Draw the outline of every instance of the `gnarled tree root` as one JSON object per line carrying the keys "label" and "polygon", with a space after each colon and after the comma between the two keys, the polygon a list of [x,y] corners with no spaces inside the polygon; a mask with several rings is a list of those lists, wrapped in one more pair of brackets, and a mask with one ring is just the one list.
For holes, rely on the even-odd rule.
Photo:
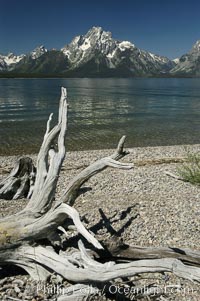
{"label": "gnarled tree root", "polygon": [[27,157],[21,157],[17,162],[13,169],[7,178],[3,180],[0,184],[0,198],[10,200],[12,199],[29,198],[31,197],[32,191],[34,185],[36,173],[36,169],[31,158]]}

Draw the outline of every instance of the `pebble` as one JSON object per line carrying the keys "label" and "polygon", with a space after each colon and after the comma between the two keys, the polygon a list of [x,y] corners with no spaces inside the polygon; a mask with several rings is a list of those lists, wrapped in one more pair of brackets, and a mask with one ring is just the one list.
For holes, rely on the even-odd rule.
{"label": "pebble", "polygon": [[[16,293],[20,293],[21,291],[19,287],[17,286],[15,286],[14,289]],[[14,285],[14,282],[13,283]]]}

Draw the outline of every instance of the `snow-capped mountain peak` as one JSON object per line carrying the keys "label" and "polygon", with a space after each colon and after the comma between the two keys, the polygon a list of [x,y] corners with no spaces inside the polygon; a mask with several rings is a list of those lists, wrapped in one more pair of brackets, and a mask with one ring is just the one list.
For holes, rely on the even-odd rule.
{"label": "snow-capped mountain peak", "polygon": [[200,40],[197,40],[195,44],[193,46],[191,52],[200,52]]}
{"label": "snow-capped mountain peak", "polygon": [[8,71],[12,69],[13,67],[14,66],[22,60],[25,56],[24,54],[20,55],[16,55],[12,53],[7,54],[9,55],[0,55],[0,68],[1,72],[3,70],[8,70]]}
{"label": "snow-capped mountain peak", "polygon": [[19,62],[23,59],[25,55],[22,55],[24,54],[18,56],[12,53],[10,53],[6,56],[4,56],[4,59],[5,63],[9,66],[13,64],[15,64]]}
{"label": "snow-capped mountain peak", "polygon": [[[138,70],[145,69],[152,69],[151,65],[155,62],[155,69],[163,66],[167,67],[168,63],[175,64],[165,57],[162,57],[158,55],[151,54],[142,50],[138,49],[134,44],[128,41],[120,41],[113,38],[111,32],[102,30],[102,27],[93,27],[84,35],[78,36],[74,38],[70,44],[65,46],[61,50],[67,57],[69,61],[73,68],[77,68],[84,65],[88,62],[93,60],[95,64],[99,65],[101,61],[108,69],[116,69],[122,64],[126,61],[127,66],[126,68],[131,72],[141,72]],[[150,63],[149,67],[144,66]]]}
{"label": "snow-capped mountain peak", "polygon": [[73,64],[80,65],[91,58],[96,52],[106,57],[110,60],[116,55],[117,51],[123,52],[128,49],[132,49],[136,46],[128,41],[118,41],[112,38],[111,32],[102,30],[102,27],[93,27],[84,35],[78,36],[74,38],[70,44],[65,46],[61,50],[68,58]]}
{"label": "snow-capped mountain peak", "polygon": [[105,31],[100,27],[93,27],[84,35],[78,36],[74,38],[70,44],[65,46],[61,50],[68,58],[71,63],[76,65],[77,66],[78,66],[89,60],[94,54],[96,52],[105,56],[112,52],[116,46],[116,42],[113,38],[112,40],[112,36],[111,32],[107,32]]}
{"label": "snow-capped mountain peak", "polygon": [[86,34],[85,36],[87,37],[91,36],[95,37],[94,36],[98,37],[104,32],[102,28],[103,27],[94,26],[90,29],[89,30]]}
{"label": "snow-capped mountain peak", "polygon": [[36,59],[40,57],[42,55],[47,52],[47,49],[42,45],[40,46],[35,48],[30,54],[30,55],[32,59]]}

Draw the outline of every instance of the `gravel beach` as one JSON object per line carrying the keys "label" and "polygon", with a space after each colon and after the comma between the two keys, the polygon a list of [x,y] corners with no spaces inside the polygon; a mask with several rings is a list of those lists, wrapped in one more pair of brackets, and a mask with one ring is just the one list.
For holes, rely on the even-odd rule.
{"label": "gravel beach", "polygon": [[[181,165],[188,152],[197,153],[200,149],[200,145],[182,145],[178,146],[165,146],[128,149],[131,153],[121,160],[128,163],[134,163],[134,168],[130,170],[120,170],[108,168],[87,182],[84,189],[74,205],[84,219],[87,229],[101,222],[103,214],[109,220],[114,230],[123,238],[124,242],[132,245],[173,247],[199,249],[200,241],[200,187],[174,179],[166,175],[167,171],[176,173],[177,167]],[[113,150],[99,150],[95,151],[68,152],[60,175],[56,198],[64,193],[65,188],[71,177],[75,175],[92,162],[102,157],[112,154]],[[154,300],[169,300],[192,301],[200,300],[200,286],[176,277],[166,273],[165,275],[147,275],[147,283],[153,283],[165,287],[170,285],[179,287],[181,289],[172,292],[168,291],[166,296],[161,296]],[[0,300],[12,300],[6,299],[9,295],[20,300],[54,300],[52,296],[46,296],[34,293],[28,295],[26,286],[32,282],[27,275],[20,275],[8,277],[2,273],[0,283]],[[0,200],[0,217],[4,216],[18,211],[25,206],[27,200],[10,201]],[[9,157],[0,156],[0,181],[8,175],[18,157],[14,156]],[[111,235],[103,224],[96,234],[99,240],[105,240]],[[35,161],[36,155],[30,155]]]}

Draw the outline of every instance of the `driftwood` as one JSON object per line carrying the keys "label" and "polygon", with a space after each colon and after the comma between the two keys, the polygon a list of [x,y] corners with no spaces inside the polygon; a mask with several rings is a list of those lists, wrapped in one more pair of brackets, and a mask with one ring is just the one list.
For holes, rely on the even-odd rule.
{"label": "driftwood", "polygon": [[[50,274],[55,273],[68,280],[72,285],[65,295],[58,297],[58,301],[69,300],[86,300],[89,294],[94,296],[100,285],[120,278],[136,276],[143,273],[170,272],[180,277],[194,281],[200,282],[200,252],[188,250],[131,247],[118,242],[115,238],[112,246],[104,246],[96,239],[94,235],[85,228],[81,221],[77,210],[72,207],[77,197],[80,187],[90,178],[107,167],[127,169],[133,168],[132,164],[121,163],[117,161],[128,153],[123,150],[125,137],[122,137],[114,154],[97,161],[86,168],[70,181],[64,194],[59,200],[55,200],[55,192],[58,178],[65,155],[65,146],[64,142],[67,128],[67,96],[66,89],[62,88],[59,110],[58,123],[51,129],[52,114],[49,118],[45,135],[37,160],[37,174],[32,195],[25,209],[16,214],[0,219],[0,263],[1,267],[12,264],[21,267],[36,280],[47,280]],[[73,249],[66,235],[69,228],[69,220],[73,222],[76,230],[85,240],[86,248],[80,239],[77,248]],[[51,150],[51,144],[57,140],[57,150]],[[85,292],[88,287],[87,295]]]}
{"label": "driftwood", "polygon": [[31,196],[35,180],[36,173],[36,169],[31,158],[27,157],[21,157],[17,162],[13,169],[10,173],[8,177],[0,183],[0,198],[9,200],[14,199],[26,198]]}

